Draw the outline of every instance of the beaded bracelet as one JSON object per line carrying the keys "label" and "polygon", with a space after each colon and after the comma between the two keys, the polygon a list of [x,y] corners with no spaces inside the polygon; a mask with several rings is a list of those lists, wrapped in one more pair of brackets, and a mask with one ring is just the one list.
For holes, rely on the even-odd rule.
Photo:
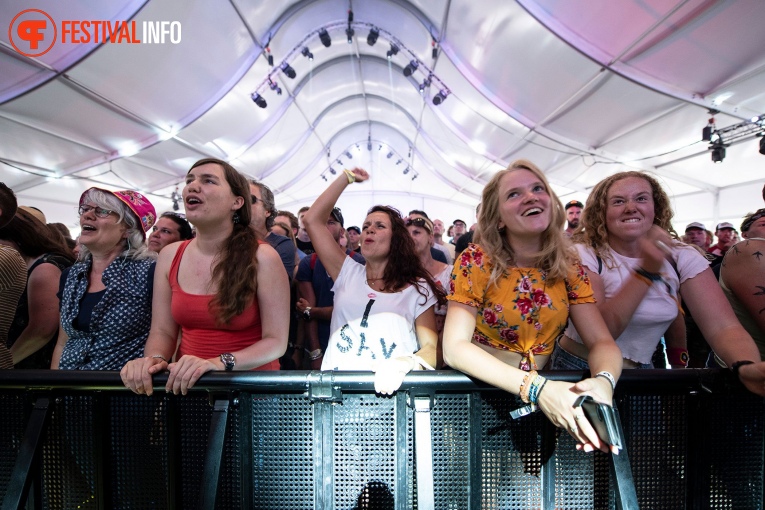
{"label": "beaded bracelet", "polygon": [[526,374],[520,386],[519,396],[523,402],[527,404],[531,402],[528,395],[530,388],[530,383],[538,376],[537,372],[532,370]]}
{"label": "beaded bracelet", "polygon": [[345,174],[348,180],[348,184],[351,184],[355,182],[356,178],[355,174],[351,171],[347,169],[342,170]]}

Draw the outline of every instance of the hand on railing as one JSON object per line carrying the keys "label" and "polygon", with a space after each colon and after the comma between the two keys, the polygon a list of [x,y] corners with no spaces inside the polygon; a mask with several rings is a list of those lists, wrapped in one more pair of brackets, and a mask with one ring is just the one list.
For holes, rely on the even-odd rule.
{"label": "hand on railing", "polygon": [[374,367],[375,377],[375,391],[380,394],[389,395],[393,394],[401,385],[405,376],[415,367],[415,358],[402,356],[381,361]]}
{"label": "hand on railing", "polygon": [[[583,394],[589,394],[599,401],[604,401],[598,390],[601,382],[588,379],[575,384],[552,380],[548,380],[543,391],[538,395],[537,403],[539,407],[553,424],[567,431],[578,443],[577,448],[589,452],[599,449],[605,452],[609,452],[609,446],[601,441],[593,427],[584,417],[581,408],[575,408],[574,405],[578,397]],[[583,386],[589,389],[585,391],[581,391]],[[619,453],[617,449],[614,453]]]}
{"label": "hand on railing", "polygon": [[156,356],[148,356],[129,361],[120,371],[120,375],[124,385],[133,392],[139,394],[145,394],[150,397],[153,393],[153,385],[152,376],[167,369],[168,364],[162,357]]}

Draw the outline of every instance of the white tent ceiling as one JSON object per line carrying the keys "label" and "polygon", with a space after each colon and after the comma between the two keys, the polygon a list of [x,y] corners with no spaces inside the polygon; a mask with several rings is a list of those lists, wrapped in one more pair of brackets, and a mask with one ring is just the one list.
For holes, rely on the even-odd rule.
{"label": "white tent ceiling", "polygon": [[[658,173],[674,201],[677,227],[691,221],[739,221],[745,213],[762,206],[765,160],[753,135],[731,145],[722,164],[713,164],[701,133],[713,107],[719,129],[765,114],[765,2],[758,0],[317,0],[292,1],[236,0],[140,1],[42,0],[34,2],[3,2],[0,17],[0,178],[16,191],[22,203],[42,208],[50,220],[76,225],[75,205],[81,191],[93,185],[138,189],[149,194],[160,212],[171,208],[170,196],[193,161],[203,157],[224,158],[248,175],[265,181],[276,193],[278,208],[294,210],[309,204],[326,185],[322,176],[355,164],[372,172],[372,182],[352,187],[340,200],[349,223],[359,223],[370,204],[387,202],[405,211],[420,207],[447,221],[459,217],[471,222],[483,186],[494,172],[518,157],[530,159],[544,169],[562,199],[585,199],[592,186],[605,176],[628,168]],[[136,20],[140,39],[143,22],[179,21],[183,36],[179,44],[60,44],[36,59],[22,56],[13,48],[8,28],[21,9],[43,9],[59,26],[63,20]],[[278,68],[284,61],[296,70],[296,79],[290,79]],[[438,107],[430,100],[443,88],[451,93]],[[319,31],[324,27],[333,41],[329,49],[320,43]],[[401,70],[413,59],[421,65],[407,78]],[[258,91],[269,105],[260,109],[249,97]],[[373,47],[365,40],[372,26],[381,34]],[[347,44],[348,8],[353,12],[351,44]],[[433,72],[433,77],[422,95],[417,86]],[[386,56],[392,42],[401,50],[389,60]],[[267,85],[269,77],[283,92],[280,96]],[[305,46],[314,56],[312,62],[300,53]],[[274,68],[267,63],[266,45],[274,59]]]}

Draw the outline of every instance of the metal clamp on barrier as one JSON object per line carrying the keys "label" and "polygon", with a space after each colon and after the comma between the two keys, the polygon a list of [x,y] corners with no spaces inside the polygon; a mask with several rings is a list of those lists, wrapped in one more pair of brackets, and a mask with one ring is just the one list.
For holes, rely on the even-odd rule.
{"label": "metal clamp on barrier", "polygon": [[319,401],[328,402],[342,402],[343,398],[339,387],[334,384],[334,372],[328,371],[329,372],[311,371],[307,378],[307,389],[306,396],[313,402]]}

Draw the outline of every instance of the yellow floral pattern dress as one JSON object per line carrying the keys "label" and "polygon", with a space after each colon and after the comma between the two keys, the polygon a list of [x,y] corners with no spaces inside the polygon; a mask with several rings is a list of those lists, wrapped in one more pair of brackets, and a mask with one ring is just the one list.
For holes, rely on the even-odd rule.
{"label": "yellow floral pattern dress", "polygon": [[520,368],[526,370],[537,369],[534,355],[551,355],[555,344],[555,339],[563,333],[568,321],[570,304],[596,303],[587,273],[578,262],[565,280],[554,282],[548,281],[546,273],[538,268],[510,267],[496,285],[488,285],[493,265],[479,245],[470,244],[455,263],[451,278],[448,299],[479,309],[472,341],[498,349],[516,352],[522,355]]}

